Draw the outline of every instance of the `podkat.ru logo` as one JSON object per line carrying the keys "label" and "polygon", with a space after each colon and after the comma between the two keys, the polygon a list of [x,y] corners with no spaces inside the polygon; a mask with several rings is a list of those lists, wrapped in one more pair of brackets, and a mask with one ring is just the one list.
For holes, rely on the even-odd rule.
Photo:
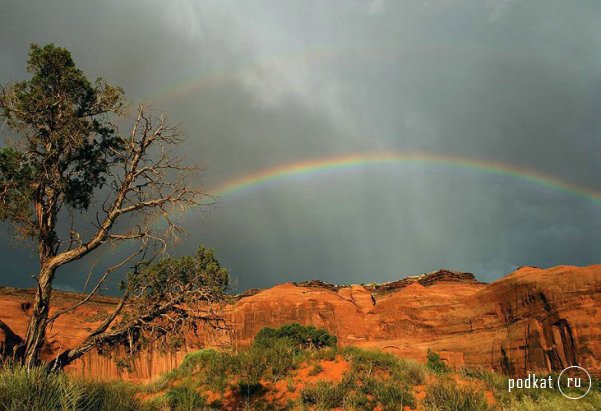
{"label": "podkat.ru logo", "polygon": [[579,366],[571,366],[566,368],[555,378],[551,375],[540,377],[533,373],[528,375],[524,378],[508,378],[508,393],[517,389],[521,390],[526,389],[542,389],[559,390],[562,395],[569,399],[576,400],[584,397],[590,392],[592,385],[592,379],[587,370]]}

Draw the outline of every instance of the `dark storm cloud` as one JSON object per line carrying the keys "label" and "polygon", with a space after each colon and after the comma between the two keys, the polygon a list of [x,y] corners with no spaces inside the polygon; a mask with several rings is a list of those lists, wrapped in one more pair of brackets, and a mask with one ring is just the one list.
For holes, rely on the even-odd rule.
{"label": "dark storm cloud", "polygon": [[[73,1],[30,2],[4,1],[0,6],[0,81],[23,79],[28,43],[55,43],[68,47],[89,76],[101,76],[124,87],[131,99],[148,101],[182,123],[190,137],[182,151],[208,168],[202,179],[209,186],[270,166],[322,156],[378,150],[420,150],[500,162],[530,168],[564,180],[601,191],[601,56],[598,26],[601,8],[597,2],[513,1],[374,1],[168,1],[91,2]],[[601,206],[572,195],[507,177],[426,167],[389,166],[317,175],[310,179],[289,179],[222,198],[219,205],[188,219],[189,236],[173,253],[190,253],[199,242],[215,248],[226,266],[230,267],[241,288],[312,278],[340,283],[384,281],[445,266],[477,273],[481,279],[491,280],[521,265],[590,264],[599,262],[601,245]],[[7,239],[2,242],[2,284],[30,285],[23,272],[35,272],[35,258],[21,247],[9,249]],[[60,273],[61,287],[78,287],[78,273],[88,270],[86,261]]]}

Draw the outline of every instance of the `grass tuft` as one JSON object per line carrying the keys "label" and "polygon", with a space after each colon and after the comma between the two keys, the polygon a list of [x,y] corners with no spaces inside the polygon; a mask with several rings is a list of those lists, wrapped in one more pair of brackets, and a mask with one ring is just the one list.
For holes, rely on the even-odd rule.
{"label": "grass tuft", "polygon": [[133,397],[134,387],[121,383],[103,383],[71,378],[63,373],[49,373],[43,368],[27,369],[19,366],[2,368],[0,372],[0,399],[1,409],[5,411],[36,410],[44,411],[49,410],[96,410],[100,411],[129,410],[136,410],[140,408],[140,403]]}
{"label": "grass tuft", "polygon": [[424,402],[426,409],[433,411],[486,411],[490,409],[483,393],[470,386],[461,387],[454,381],[450,378],[442,378],[427,387],[426,392],[426,396]]}

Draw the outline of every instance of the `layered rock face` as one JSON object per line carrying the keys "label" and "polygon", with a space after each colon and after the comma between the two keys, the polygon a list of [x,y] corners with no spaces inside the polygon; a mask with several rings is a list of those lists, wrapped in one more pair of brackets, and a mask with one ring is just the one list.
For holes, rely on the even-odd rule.
{"label": "layered rock face", "polygon": [[[208,346],[247,345],[261,328],[295,322],[326,328],[338,337],[340,344],[382,349],[409,358],[424,360],[428,349],[439,352],[442,358],[455,367],[484,367],[512,375],[523,375],[530,371],[544,372],[561,370],[569,365],[580,365],[597,375],[601,375],[601,264],[587,267],[560,266],[548,269],[525,267],[491,284],[479,283],[471,274],[442,270],[385,284],[341,286],[330,285],[318,281],[296,284],[292,283],[282,284],[266,290],[255,290],[239,296],[236,302],[229,306],[225,315],[231,326],[227,333],[215,334],[206,330],[188,339],[186,348],[179,353],[167,354],[150,351],[142,354],[135,362],[131,373],[118,369],[110,358],[91,352],[70,367],[72,372],[103,378],[151,379],[179,364],[186,352]],[[105,297],[59,319],[49,334],[46,356],[51,357],[59,348],[76,344],[102,317],[115,302]],[[32,297],[29,291],[8,290],[0,291],[0,320],[5,323],[5,328],[0,327],[0,347],[5,346],[2,335],[8,335],[13,339],[24,335],[28,314],[27,301]],[[57,300],[58,305],[66,305],[78,295],[61,293]]]}

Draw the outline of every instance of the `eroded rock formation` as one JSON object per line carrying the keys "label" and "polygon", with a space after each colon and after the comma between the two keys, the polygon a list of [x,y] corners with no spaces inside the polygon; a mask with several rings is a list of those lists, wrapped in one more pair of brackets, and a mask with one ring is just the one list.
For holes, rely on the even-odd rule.
{"label": "eroded rock formation", "polygon": [[[601,376],[601,264],[587,267],[560,266],[544,270],[531,267],[523,267],[511,274],[490,284],[479,283],[472,274],[443,270],[384,284],[342,286],[326,284],[318,281],[297,284],[289,283],[240,295],[235,303],[229,306],[225,315],[231,324],[231,332],[216,334],[205,331],[189,338],[183,351],[171,354],[148,351],[134,361],[132,373],[119,369],[110,358],[92,352],[71,366],[71,371],[101,378],[127,378],[148,380],[176,366],[187,352],[206,346],[247,345],[261,328],[295,322],[323,327],[336,334],[342,344],[378,348],[411,358],[425,360],[427,348],[435,350],[453,367],[486,367],[509,374],[523,374],[529,371],[558,371],[569,365],[580,365]],[[73,313],[60,317],[50,332],[45,355],[51,357],[59,348],[74,345],[98,322],[115,302],[109,298],[101,298]],[[28,315],[27,303],[32,296],[28,290],[3,289],[0,293],[0,347],[24,334]],[[60,292],[56,297],[57,306],[71,304],[78,295]]]}

